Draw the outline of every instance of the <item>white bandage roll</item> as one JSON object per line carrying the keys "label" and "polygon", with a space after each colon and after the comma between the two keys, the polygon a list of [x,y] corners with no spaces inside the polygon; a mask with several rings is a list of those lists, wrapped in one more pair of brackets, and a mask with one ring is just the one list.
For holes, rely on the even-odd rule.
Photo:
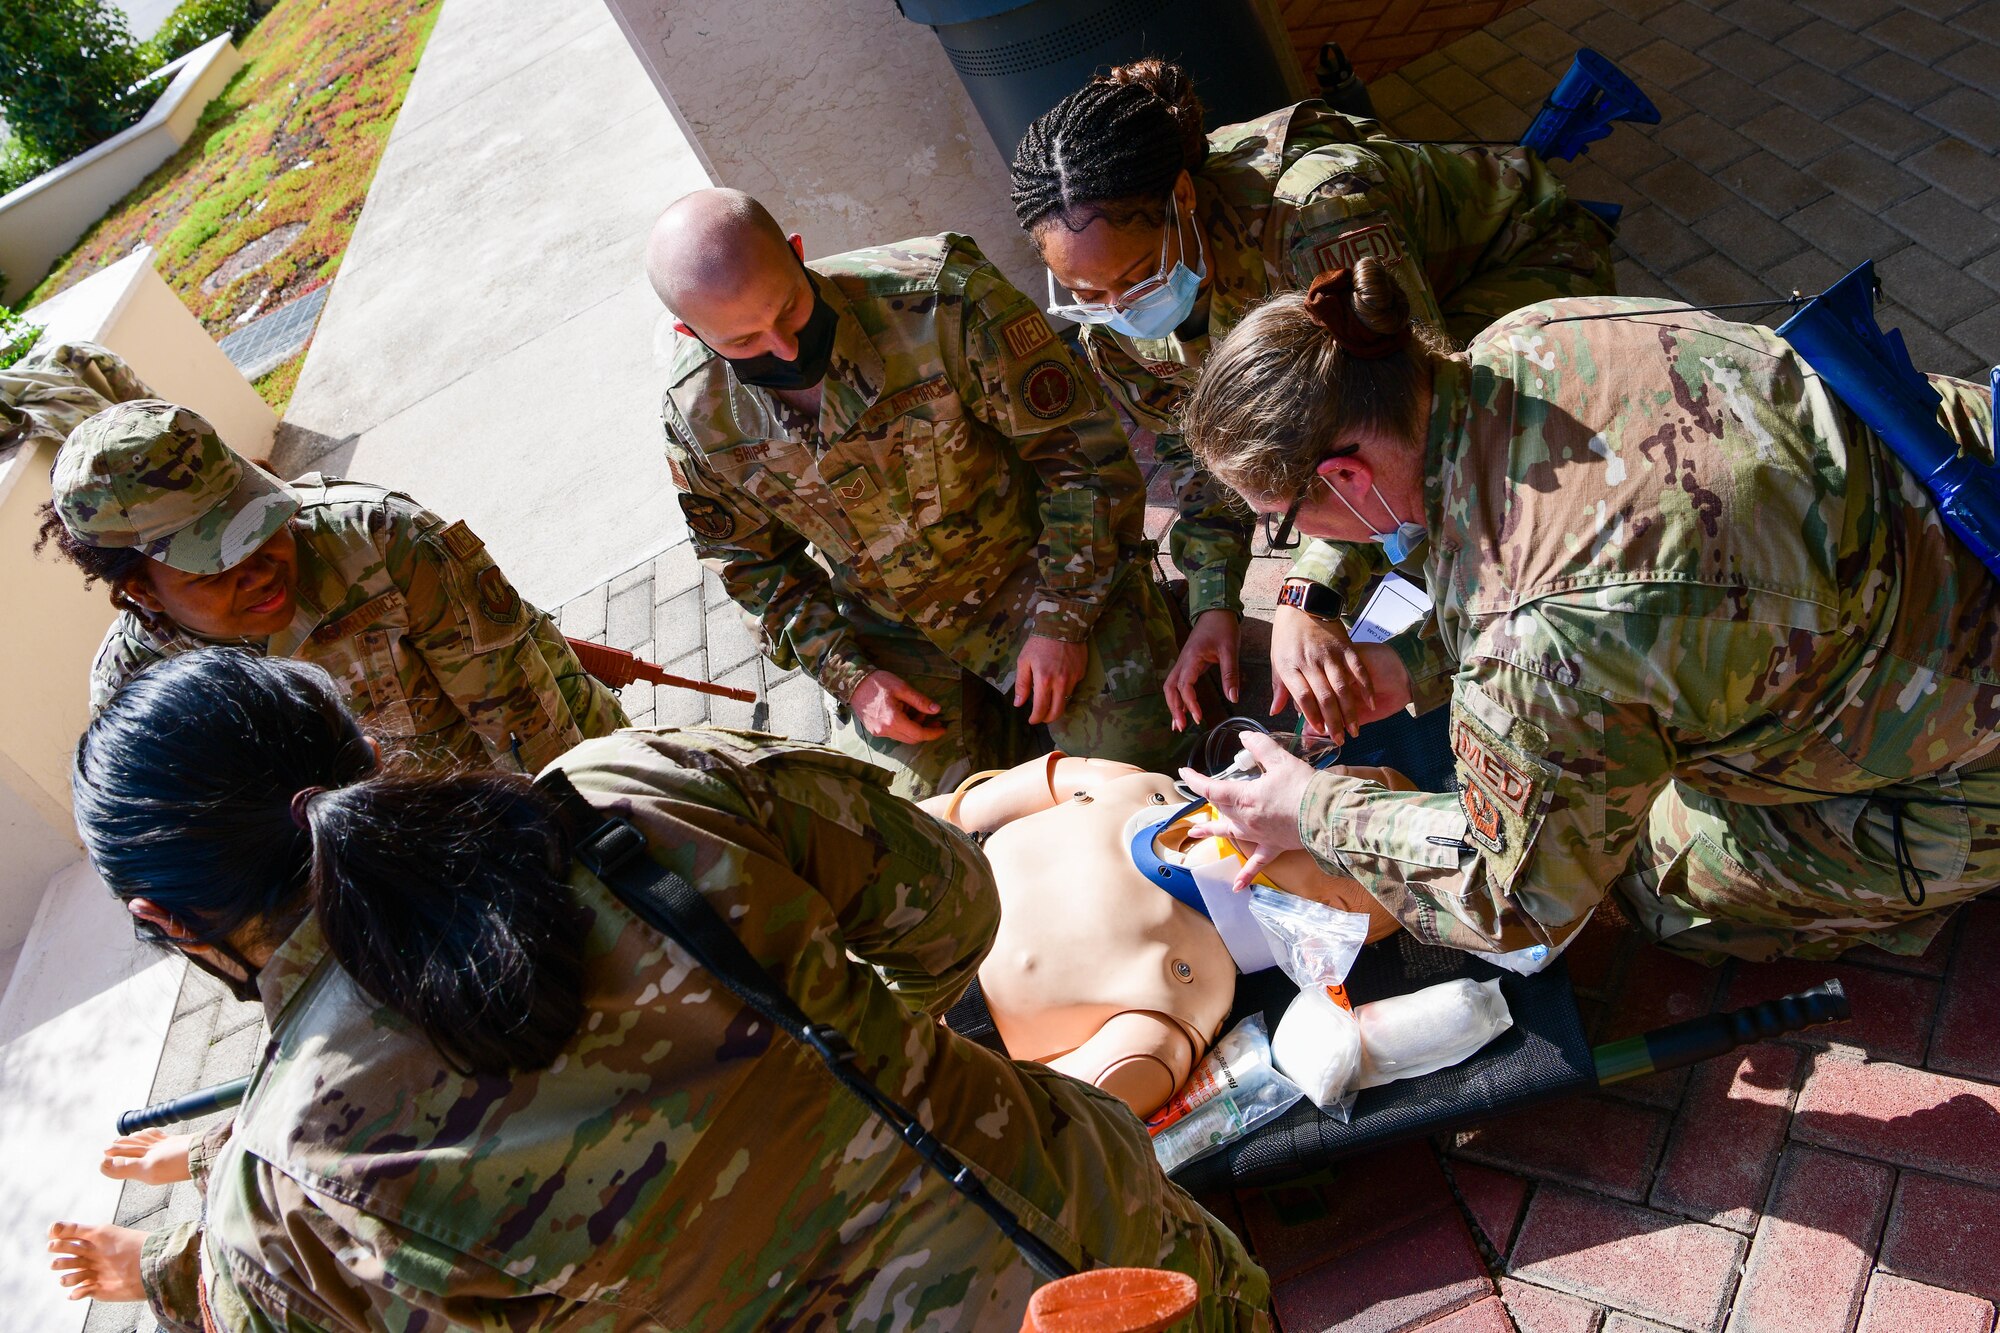
{"label": "white bandage roll", "polygon": [[1357,1088],[1366,1088],[1447,1068],[1466,1059],[1511,1026],[1511,1016],[1497,978],[1483,982],[1460,979],[1360,1006],[1355,1014],[1359,1029],[1361,1066]]}

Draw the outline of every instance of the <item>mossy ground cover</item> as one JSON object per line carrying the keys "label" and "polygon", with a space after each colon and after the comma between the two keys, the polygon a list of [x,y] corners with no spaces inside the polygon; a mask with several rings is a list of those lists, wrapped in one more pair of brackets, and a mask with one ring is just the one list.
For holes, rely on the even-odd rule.
{"label": "mossy ground cover", "polygon": [[[38,302],[126,256],[142,243],[154,247],[156,269],[215,337],[231,333],[248,317],[274,308],[332,279],[362,207],[368,187],[442,0],[281,0],[240,43],[246,66],[208,107],[189,142],[90,230],[24,303]],[[282,228],[297,231],[281,252],[254,267],[225,267],[234,255]]]}

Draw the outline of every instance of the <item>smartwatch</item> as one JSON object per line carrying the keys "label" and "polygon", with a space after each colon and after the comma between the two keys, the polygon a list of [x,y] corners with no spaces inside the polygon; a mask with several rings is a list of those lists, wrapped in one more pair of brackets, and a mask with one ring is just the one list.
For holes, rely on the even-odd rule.
{"label": "smartwatch", "polygon": [[1294,577],[1286,580],[1280,588],[1276,605],[1293,607],[1319,619],[1337,619],[1342,613],[1342,600],[1339,593],[1309,579]]}

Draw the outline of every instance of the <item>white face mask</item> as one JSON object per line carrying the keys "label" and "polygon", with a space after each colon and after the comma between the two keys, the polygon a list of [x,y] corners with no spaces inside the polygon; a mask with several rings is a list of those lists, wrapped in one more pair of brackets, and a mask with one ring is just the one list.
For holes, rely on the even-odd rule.
{"label": "white face mask", "polygon": [[1376,486],[1371,484],[1371,491],[1395,525],[1393,529],[1379,532],[1359,512],[1329,480],[1328,488],[1357,519],[1369,528],[1369,539],[1383,546],[1391,565],[1403,565],[1428,538],[1427,529],[1420,523],[1400,520]]}

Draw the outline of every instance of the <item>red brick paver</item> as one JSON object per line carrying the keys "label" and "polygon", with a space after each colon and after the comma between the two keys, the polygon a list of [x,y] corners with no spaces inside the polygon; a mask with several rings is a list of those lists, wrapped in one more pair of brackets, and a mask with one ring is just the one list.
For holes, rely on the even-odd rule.
{"label": "red brick paver", "polygon": [[2000,1191],[1911,1172],[1903,1174],[1882,1246],[1881,1266],[1892,1273],[1954,1291],[1971,1293],[1989,1300],[2000,1300]]}
{"label": "red brick paver", "polygon": [[1502,1298],[1520,1333],[1596,1333],[1602,1313],[1599,1307],[1578,1298],[1531,1285],[1512,1278],[1502,1278],[1500,1285]]}
{"label": "red brick paver", "polygon": [[1493,1294],[1493,1286],[1461,1216],[1443,1212],[1274,1286],[1274,1306],[1285,1333],[1404,1333]]}
{"label": "red brick paver", "polygon": [[1829,1055],[1819,1059],[1800,1096],[1793,1134],[1809,1142],[1888,1162],[2000,1186],[2000,1088],[1894,1064],[1863,1062]]}
{"label": "red brick paver", "polygon": [[1928,1286],[1878,1271],[1870,1283],[1857,1333],[1992,1333],[1995,1311],[1992,1303],[1966,1294]]}
{"label": "red brick paver", "polygon": [[1651,1197],[1653,1205],[1746,1232],[1755,1227],[1787,1129],[1795,1079],[1802,1058],[1795,1049],[1767,1042],[1707,1063],[1695,1072]]}
{"label": "red brick paver", "polygon": [[2000,902],[1983,901],[1972,904],[1962,925],[1961,962],[1944,997],[1930,1052],[1930,1066],[1951,1073],[1991,1081],[2000,1081]]}
{"label": "red brick paver", "polygon": [[1326,1181],[1239,1192],[1248,1241],[1275,1282],[1282,1280],[1435,1215],[1456,1212],[1442,1172],[1428,1143],[1418,1141],[1399,1145],[1337,1166]]}
{"label": "red brick paver", "polygon": [[1535,1193],[1510,1265],[1517,1276],[1638,1315],[1704,1333],[1721,1328],[1746,1242],[1732,1232],[1558,1187],[1546,1187]]}
{"label": "red brick paver", "polygon": [[1889,1203],[1893,1172],[1880,1164],[1801,1147],[1786,1153],[1768,1211],[1757,1231],[1728,1333],[1846,1333],[1860,1307],[1871,1269],[1877,1238]]}
{"label": "red brick paver", "polygon": [[1518,1176],[1466,1162],[1454,1163],[1453,1174],[1469,1219],[1497,1253],[1505,1254],[1510,1246],[1515,1226],[1525,1205],[1528,1183]]}
{"label": "red brick paver", "polygon": [[1490,1122],[1460,1135],[1455,1155],[1532,1175],[1558,1180],[1636,1202],[1644,1200],[1668,1120],[1661,1112],[1600,1097],[1578,1097]]}
{"label": "red brick paver", "polygon": [[1497,1296],[1490,1296],[1470,1306],[1423,1325],[1421,1333],[1516,1333],[1515,1326],[1510,1320],[1506,1308]]}

